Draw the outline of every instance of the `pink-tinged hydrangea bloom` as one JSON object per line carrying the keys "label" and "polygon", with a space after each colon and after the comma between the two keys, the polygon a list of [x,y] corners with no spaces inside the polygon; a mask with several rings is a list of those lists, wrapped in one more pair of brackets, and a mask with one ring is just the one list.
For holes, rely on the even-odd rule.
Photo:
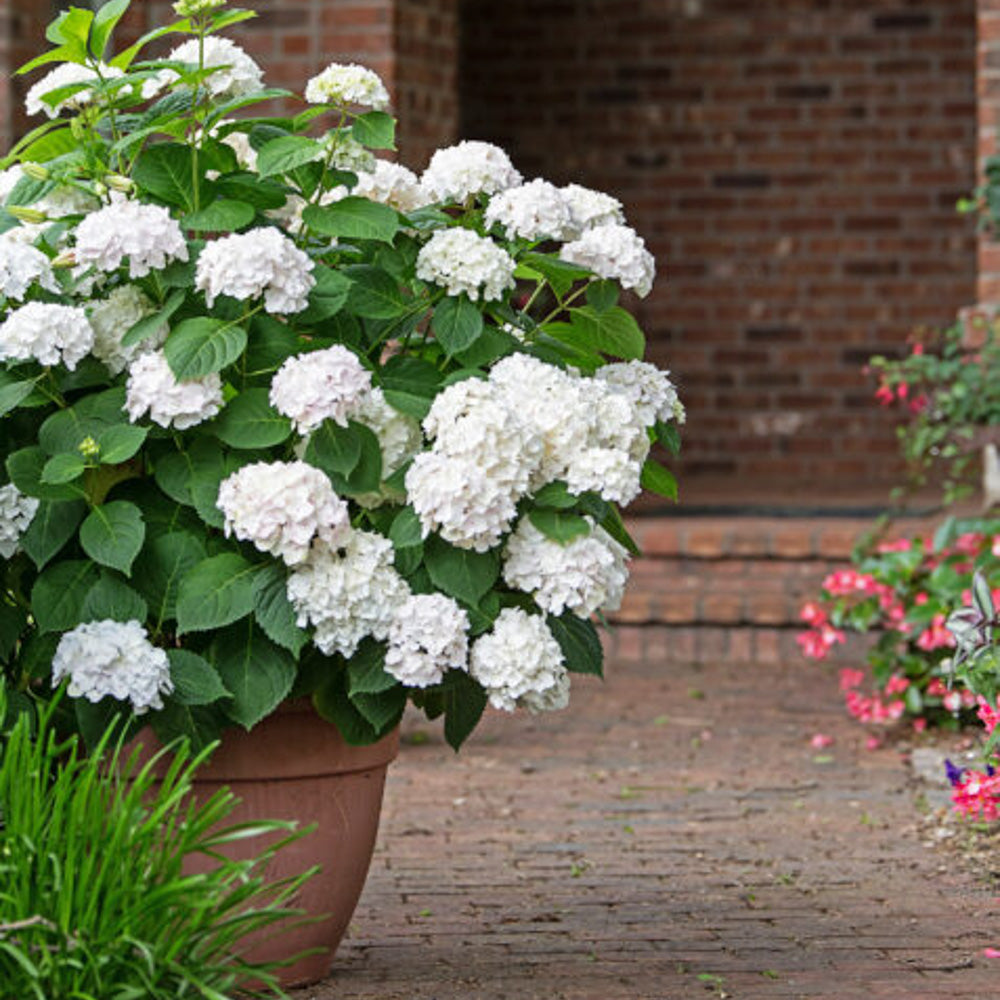
{"label": "pink-tinged hydrangea bloom", "polygon": [[218,373],[212,373],[202,378],[179,381],[173,373],[162,350],[143,354],[131,364],[127,380],[125,409],[131,422],[136,422],[148,411],[151,420],[161,426],[187,429],[214,417],[221,410],[223,403],[222,381]]}
{"label": "pink-tinged hydrangea bloom", "polygon": [[279,412],[291,419],[300,434],[309,434],[320,426],[328,418],[345,428],[349,418],[358,414],[371,390],[371,374],[361,363],[357,355],[343,345],[334,345],[329,348],[288,358],[272,379],[269,397],[271,403]]}

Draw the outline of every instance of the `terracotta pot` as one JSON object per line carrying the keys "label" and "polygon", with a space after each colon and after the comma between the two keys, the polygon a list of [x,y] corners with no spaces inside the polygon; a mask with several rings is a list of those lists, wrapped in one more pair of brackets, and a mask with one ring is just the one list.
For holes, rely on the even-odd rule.
{"label": "terracotta pot", "polygon": [[[308,701],[290,703],[249,731],[228,729],[210,761],[200,771],[195,782],[196,794],[204,798],[226,785],[241,800],[225,824],[264,819],[297,820],[301,826],[317,823],[317,830],[278,852],[267,873],[272,879],[296,875],[317,864],[322,870],[305,884],[291,904],[313,915],[330,914],[326,918],[251,944],[247,955],[257,961],[281,960],[306,949],[323,948],[323,953],[306,957],[279,973],[285,986],[313,983],[325,977],[355,908],[367,876],[377,832],[387,766],[398,754],[398,730],[371,746],[357,747],[346,744],[335,727],[317,715]],[[249,858],[260,852],[260,837],[231,844],[225,853],[237,858]],[[194,859],[189,869],[196,872],[202,859]]]}

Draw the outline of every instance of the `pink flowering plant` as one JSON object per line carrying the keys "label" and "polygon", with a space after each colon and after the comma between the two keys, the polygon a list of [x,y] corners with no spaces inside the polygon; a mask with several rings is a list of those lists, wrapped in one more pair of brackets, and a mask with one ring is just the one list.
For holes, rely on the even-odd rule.
{"label": "pink flowering plant", "polygon": [[[253,14],[216,0],[178,0],[177,18],[113,56],[108,43],[130,0],[111,0],[98,10],[69,8],[48,27],[52,48],[21,69],[46,71],[27,92],[27,110],[47,119],[10,151],[0,178],[0,667],[11,705],[25,711],[65,684],[73,723],[91,735],[124,707],[166,739],[187,734],[200,747],[233,724],[249,729],[288,699],[305,697],[353,743],[373,742],[397,724],[408,700],[445,721],[445,736],[457,748],[486,708],[548,710],[567,704],[571,672],[601,673],[601,643],[593,620],[620,602],[633,545],[618,512],[646,487],[674,497],[675,479],[649,455],[657,441],[676,451],[684,410],[666,373],[643,361],[644,336],[619,293],[648,294],[655,263],[613,196],[579,186],[524,180],[502,148],[472,140],[437,151],[421,176],[384,157],[395,147],[388,91],[375,73],[357,65],[333,64],[307,82],[303,95],[265,87],[260,66],[222,32]],[[163,58],[148,57],[152,44],[172,46]],[[259,115],[275,99],[292,110]]]}
{"label": "pink flowering plant", "polygon": [[983,751],[984,768],[960,768],[946,760],[946,772],[952,786],[952,798],[956,810],[969,818],[995,821],[1000,818],[1000,755],[996,752],[1000,739],[1000,711],[997,706],[1000,689],[1000,648],[997,643],[1000,618],[997,609],[997,592],[993,590],[983,574],[976,572],[971,593],[966,596],[965,605],[949,614],[947,625],[955,640],[955,652],[951,664],[953,673],[976,696],[978,717],[985,729],[987,738]]}
{"label": "pink flowering plant", "polygon": [[992,431],[1000,422],[1000,345],[993,325],[983,324],[984,343],[973,350],[965,345],[962,328],[959,324],[913,344],[911,352],[901,360],[877,356],[870,359],[869,370],[879,378],[875,396],[881,406],[899,408],[906,417],[897,430],[902,455],[906,459],[910,488],[920,487],[932,479],[943,483],[944,500],[949,503],[970,493],[979,470],[978,447],[992,436]]}
{"label": "pink flowering plant", "polygon": [[1000,564],[1000,524],[994,521],[963,522],[951,519],[944,523],[931,544],[919,538],[882,542],[850,568],[831,572],[823,582],[820,599],[805,604],[800,615],[809,628],[796,637],[806,657],[822,661],[834,646],[844,642],[848,631],[875,636],[864,666],[842,668],[839,682],[849,713],[863,723],[889,724],[908,717],[919,730],[927,724],[953,724],[977,706],[976,691],[951,669],[955,643],[947,618],[954,608],[971,600],[974,572],[992,573]]}

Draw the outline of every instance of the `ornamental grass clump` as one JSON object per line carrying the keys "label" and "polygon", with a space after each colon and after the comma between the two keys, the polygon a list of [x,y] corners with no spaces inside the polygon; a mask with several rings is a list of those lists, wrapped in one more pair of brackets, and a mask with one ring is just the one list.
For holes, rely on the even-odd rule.
{"label": "ornamental grass clump", "polygon": [[[674,476],[649,455],[657,442],[676,452],[684,411],[668,374],[643,361],[644,337],[619,292],[647,295],[655,277],[654,259],[611,194],[523,178],[503,149],[469,140],[435,153],[422,177],[384,157],[396,147],[387,89],[370,69],[334,63],[305,84],[303,96],[264,86],[262,69],[223,32],[254,15],[216,0],[181,0],[177,18],[115,55],[107,43],[129,0],[112,0],[95,12],[70,8],[48,28],[54,47],[21,69],[46,72],[29,90],[28,110],[46,118],[7,155],[0,184],[0,656],[5,686],[36,703],[65,682],[78,725],[91,736],[107,716],[126,706],[167,741],[185,734],[200,748],[233,724],[249,729],[288,699],[305,697],[354,744],[375,741],[396,726],[408,699],[445,723],[446,738],[457,748],[487,706],[547,710],[567,703],[571,672],[601,673],[601,646],[593,619],[619,605],[634,547],[619,513],[645,487],[674,498]],[[166,58],[146,58],[153,42],[165,45]],[[288,111],[262,114],[259,106],[277,101]]]}
{"label": "ornamental grass clump", "polygon": [[[208,752],[192,756],[186,746],[177,747],[172,761],[140,760],[115,742],[115,726],[102,733],[91,753],[82,755],[78,736],[62,741],[56,732],[54,704],[40,712],[36,730],[24,712],[7,732],[2,725],[8,707],[5,693],[0,689],[0,997],[22,1000],[176,1000],[182,998],[221,1000],[236,996],[285,996],[275,981],[275,967],[241,958],[247,935],[276,934],[300,918],[286,904],[309,875],[269,884],[263,872],[277,850],[297,836],[293,824],[272,822],[224,826],[237,800],[227,788],[196,804],[191,799],[193,775]],[[229,842],[265,836],[271,844],[253,860],[234,861],[222,853]],[[216,860],[205,874],[185,874],[184,861],[208,855]]]}

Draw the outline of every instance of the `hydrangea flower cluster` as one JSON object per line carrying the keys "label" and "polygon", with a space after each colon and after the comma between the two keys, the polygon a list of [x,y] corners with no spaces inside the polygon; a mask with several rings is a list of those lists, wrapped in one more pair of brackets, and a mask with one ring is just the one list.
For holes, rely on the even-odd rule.
{"label": "hydrangea flower cluster", "polygon": [[58,683],[64,678],[69,678],[68,692],[71,697],[82,697],[95,703],[108,696],[120,701],[129,701],[137,715],[163,707],[162,697],[174,691],[167,652],[149,642],[147,632],[141,623],[133,620],[125,623],[107,620],[82,623],[61,637],[52,662],[53,683]]}
{"label": "hydrangea flower cluster", "polygon": [[[175,0],[181,23],[161,26],[158,38],[177,37],[166,59],[147,58],[146,39],[118,54],[92,51],[112,36],[125,2],[60,20],[67,48],[43,56],[56,64],[29,93],[28,110],[58,119],[53,131],[16,149],[0,185],[11,228],[0,237],[0,607],[0,665],[4,685],[40,675],[33,651],[54,645],[52,680],[77,698],[118,700],[146,716],[165,742],[193,725],[197,743],[270,714],[294,690],[354,741],[376,741],[397,725],[406,702],[445,718],[444,735],[457,749],[487,707],[552,712],[568,703],[571,672],[601,673],[595,617],[619,606],[634,546],[619,510],[648,482],[670,497],[670,475],[650,455],[655,442],[675,452],[684,411],[669,375],[642,361],[645,339],[618,292],[648,292],[652,260],[613,194],[523,177],[504,150],[472,139],[435,152],[421,176],[381,155],[394,145],[388,88],[369,68],[335,62],[306,82],[307,111],[294,117],[266,117],[259,106],[274,99],[256,62],[223,32],[248,12],[227,10],[225,0]],[[264,651],[268,669],[244,684],[233,678]],[[90,51],[87,66],[58,62],[61,53]],[[48,156],[71,134],[82,154]],[[940,638],[940,621],[928,619],[927,644]]]}
{"label": "hydrangea flower cluster", "polygon": [[292,567],[306,560],[314,538],[334,548],[346,539],[350,528],[347,504],[334,492],[327,476],[319,469],[300,461],[288,463],[251,463],[223,480],[219,488],[217,505],[225,516],[225,533],[250,542],[261,551],[273,554]]}
{"label": "hydrangea flower cluster", "polygon": [[93,267],[102,272],[115,272],[128,258],[130,278],[146,277],[152,270],[161,270],[173,261],[187,262],[188,248],[179,224],[163,206],[146,204],[115,194],[110,203],[85,217],[75,230],[75,258],[78,264]]}
{"label": "hydrangea flower cluster", "polygon": [[400,604],[392,620],[389,631],[385,665],[386,671],[408,687],[425,688],[440,683],[450,669],[467,670],[469,615],[453,599],[441,594],[413,595]]}
{"label": "hydrangea flower cluster", "polygon": [[307,435],[320,426],[327,418],[342,426],[347,426],[348,418],[358,412],[371,389],[371,374],[361,364],[355,353],[339,344],[326,349],[292,357],[285,361],[272,380],[270,390],[270,402],[278,412],[290,418],[300,434]]}
{"label": "hydrangea flower cluster", "polygon": [[519,608],[507,608],[500,612],[491,631],[474,642],[470,653],[469,672],[485,689],[493,707],[512,712],[521,700],[537,708],[552,707],[546,700],[560,702],[567,689],[565,663],[561,648],[541,616],[531,615]]}
{"label": "hydrangea flower cluster", "polygon": [[355,64],[331,64],[319,74],[308,81],[305,90],[305,100],[311,104],[358,105],[378,110],[387,108],[390,100],[388,92],[379,76],[368,68]]}
{"label": "hydrangea flower cluster", "polygon": [[451,297],[466,294],[473,300],[494,301],[500,299],[505,291],[513,287],[516,262],[502,247],[466,228],[451,228],[435,232],[418,253],[416,269],[417,277],[443,287]]}
{"label": "hydrangea flower cluster", "polygon": [[55,303],[30,302],[9,313],[0,327],[0,360],[33,360],[45,366],[62,365],[72,372],[94,346],[94,333],[83,308]]}
{"label": "hydrangea flower cluster", "polygon": [[313,626],[313,642],[324,654],[338,653],[346,657],[353,655],[362,639],[369,637],[381,640],[387,639],[398,607],[409,595],[409,587],[393,566],[393,545],[387,538],[371,532],[353,531],[335,548],[321,544],[314,546],[307,560],[294,568],[287,582],[288,596],[297,613],[299,626]]}
{"label": "hydrangea flower cluster", "polygon": [[199,255],[194,286],[205,293],[207,304],[211,307],[218,296],[223,294],[241,300],[254,299],[263,296],[266,311],[276,314],[288,314],[300,312],[308,306],[308,293],[315,284],[312,274],[314,262],[285,235],[275,228],[261,228],[249,233],[229,236],[209,242]]}
{"label": "hydrangea flower cluster", "polygon": [[180,431],[196,426],[216,415],[223,406],[223,392],[221,379],[217,372],[200,378],[178,380],[171,369],[163,350],[143,353],[128,369],[125,410],[133,423],[148,413],[151,420],[162,427],[172,427]]}

